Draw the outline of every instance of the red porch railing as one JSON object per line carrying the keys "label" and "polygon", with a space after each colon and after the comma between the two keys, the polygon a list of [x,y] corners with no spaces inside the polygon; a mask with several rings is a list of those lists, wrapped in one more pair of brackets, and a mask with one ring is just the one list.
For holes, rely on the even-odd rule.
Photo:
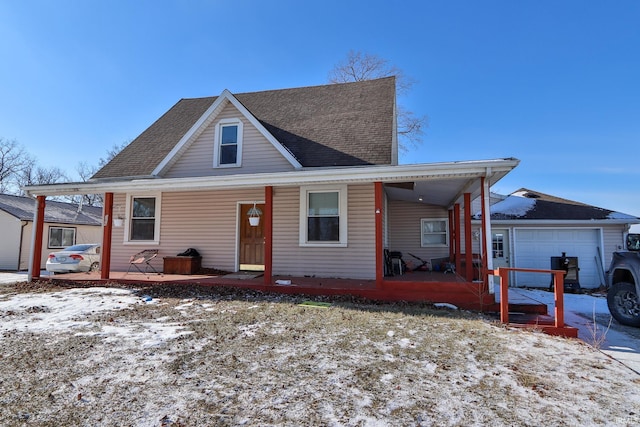
{"label": "red porch railing", "polygon": [[488,272],[488,276],[498,276],[500,279],[500,315],[501,323],[509,323],[508,295],[509,281],[509,273],[513,271],[533,273],[553,274],[555,309],[554,308],[555,328],[560,329],[565,328],[564,319],[564,274],[567,273],[563,270],[551,270],[523,268],[498,268]]}

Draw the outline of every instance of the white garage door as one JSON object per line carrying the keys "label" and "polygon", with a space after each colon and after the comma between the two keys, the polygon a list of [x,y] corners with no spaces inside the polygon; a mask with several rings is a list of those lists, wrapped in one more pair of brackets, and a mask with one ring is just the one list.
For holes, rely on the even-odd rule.
{"label": "white garage door", "polygon": [[[514,247],[515,267],[524,268],[550,269],[550,257],[555,256],[560,257],[564,251],[568,257],[578,257],[579,277],[579,283],[582,288],[596,288],[600,286],[601,282],[597,268],[596,258],[600,244],[600,232],[596,229],[552,229],[515,229],[514,236]],[[535,273],[516,273],[515,281],[516,286],[523,287],[531,286],[540,287],[548,287],[550,283],[550,275]]]}

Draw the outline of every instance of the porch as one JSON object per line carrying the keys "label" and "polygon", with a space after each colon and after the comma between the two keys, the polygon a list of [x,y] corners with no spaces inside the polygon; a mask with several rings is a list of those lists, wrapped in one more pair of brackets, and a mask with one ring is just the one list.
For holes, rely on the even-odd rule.
{"label": "porch", "polygon": [[[385,277],[380,286],[375,280],[344,279],[312,277],[274,276],[268,282],[262,273],[247,272],[231,273],[221,273],[199,272],[204,274],[183,275],[175,274],[110,271],[108,279],[103,279],[101,272],[73,273],[40,276],[44,280],[86,283],[120,283],[133,285],[140,284],[165,284],[238,287],[276,293],[321,296],[348,295],[386,302],[421,302],[453,304],[462,309],[495,312],[500,312],[499,303],[496,303],[494,294],[490,294],[482,282],[468,282],[461,275],[431,271],[419,271],[392,277]],[[526,301],[514,294],[509,310],[546,314],[546,305],[530,300]]]}
{"label": "porch", "polygon": [[[189,275],[111,271],[108,279],[101,279],[101,272],[74,273],[50,275],[41,275],[42,279],[65,282],[103,284],[118,283],[134,285],[163,284],[230,287],[293,295],[330,296],[344,295],[384,302],[406,302],[449,303],[461,309],[474,310],[495,315],[496,319],[511,326],[539,329],[548,334],[570,337],[577,337],[577,329],[563,324],[563,303],[556,306],[554,315],[550,315],[546,304],[523,295],[517,288],[509,288],[508,285],[497,294],[489,293],[483,282],[469,282],[459,275],[449,273],[430,271],[417,271],[383,280],[381,285],[375,280],[341,279],[331,278],[283,276],[273,276],[270,282],[260,273],[253,272],[217,273],[202,271],[198,274]],[[562,301],[562,290],[555,300]],[[501,305],[501,300],[508,303]]]}

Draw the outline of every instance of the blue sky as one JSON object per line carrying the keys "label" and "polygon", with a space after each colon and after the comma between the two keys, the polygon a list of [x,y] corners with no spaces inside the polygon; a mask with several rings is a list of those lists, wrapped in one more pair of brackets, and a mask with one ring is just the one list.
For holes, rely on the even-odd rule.
{"label": "blue sky", "polygon": [[640,217],[640,99],[640,2],[635,0],[597,1],[542,0],[342,1],[290,1],[44,0],[0,1],[0,137],[17,140],[44,166],[58,166],[72,174],[81,160],[95,165],[111,146],[134,138],[181,98],[219,95],[225,88],[235,93],[326,84],[328,72],[353,49],[385,58],[418,82],[409,93],[398,102],[419,116],[430,117],[422,145],[401,154],[401,163],[430,162],[517,157],[522,164],[492,189],[505,194],[524,187]]}

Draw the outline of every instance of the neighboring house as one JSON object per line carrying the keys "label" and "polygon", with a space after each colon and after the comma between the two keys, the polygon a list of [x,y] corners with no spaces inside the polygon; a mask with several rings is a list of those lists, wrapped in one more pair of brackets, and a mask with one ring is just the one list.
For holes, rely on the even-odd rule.
{"label": "neighboring house", "polygon": [[[96,173],[89,182],[33,186],[26,189],[40,201],[46,195],[105,193],[105,217],[115,219],[106,223],[103,263],[115,271],[127,270],[130,255],[144,249],[159,249],[159,255],[153,262],[161,270],[163,257],[176,255],[188,248],[196,248],[202,256],[202,266],[229,271],[265,270],[265,285],[272,285],[275,275],[362,279],[375,279],[378,287],[393,292],[402,286],[385,277],[384,249],[409,252],[423,259],[446,257],[456,261],[472,258],[470,242],[461,231],[471,228],[471,217],[461,213],[470,211],[471,201],[480,196],[489,207],[489,188],[519,164],[517,158],[423,164],[398,165],[395,77],[360,82],[237,94],[225,90],[217,97],[182,99]],[[251,227],[248,217],[260,217],[259,225]],[[103,278],[108,278],[109,268],[103,268]],[[471,282],[470,274],[460,271]]]}
{"label": "neighboring house", "polygon": [[[561,257],[563,252],[569,257],[577,257],[578,281],[582,288],[596,288],[606,284],[603,273],[607,269],[614,251],[622,249],[631,225],[640,223],[640,218],[625,214],[553,196],[524,188],[500,199],[496,197],[490,208],[491,220],[493,267],[509,267],[547,269],[551,268],[551,257]],[[519,272],[514,275],[510,284],[521,287],[548,287],[550,283],[549,277],[528,273]],[[481,219],[481,213],[476,210],[475,219]]]}
{"label": "neighboring house", "polygon": [[[46,260],[49,253],[77,243],[89,243],[100,242],[102,238],[102,208],[87,206],[80,206],[68,203],[49,201],[46,205],[44,217],[43,240],[41,262],[41,269],[45,266]],[[0,270],[23,270],[28,268],[29,256],[32,238],[35,203],[33,198],[10,195],[0,193],[0,233],[2,237],[0,244]]]}

